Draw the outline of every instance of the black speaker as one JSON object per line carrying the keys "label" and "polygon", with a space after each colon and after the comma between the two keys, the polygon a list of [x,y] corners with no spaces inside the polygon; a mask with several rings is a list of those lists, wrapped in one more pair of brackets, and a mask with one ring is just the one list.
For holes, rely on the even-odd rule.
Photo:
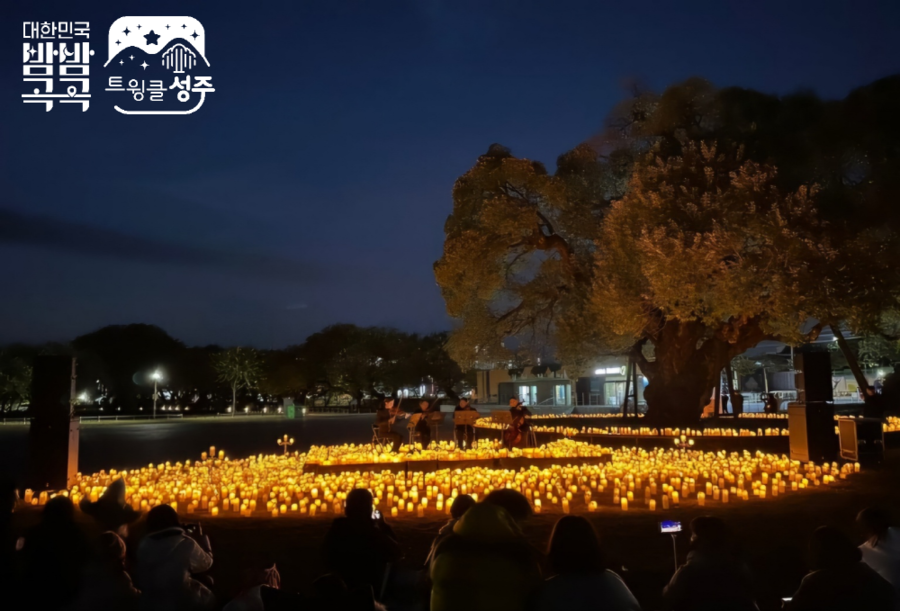
{"label": "black speaker", "polygon": [[78,422],[71,419],[71,404],[75,383],[75,359],[64,356],[39,356],[34,359],[32,380],[31,399],[29,410],[32,420],[29,433],[29,459],[27,482],[29,487],[39,490],[59,490],[67,487],[69,480],[77,473],[78,441]]}
{"label": "black speaker", "polygon": [[795,376],[795,385],[798,392],[798,402],[803,403],[828,402],[833,401],[833,388],[830,353],[824,352],[810,352],[800,353],[794,356]]}
{"label": "black speaker", "polygon": [[813,461],[819,463],[826,461],[832,461],[836,458],[838,451],[838,441],[835,431],[834,408],[833,404],[821,402],[803,404],[791,403],[788,407],[790,455],[790,459],[805,462]]}

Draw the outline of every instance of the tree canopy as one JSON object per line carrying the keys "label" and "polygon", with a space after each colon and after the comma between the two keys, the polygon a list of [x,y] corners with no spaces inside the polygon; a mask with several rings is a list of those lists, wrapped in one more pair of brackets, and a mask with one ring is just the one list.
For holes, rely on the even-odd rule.
{"label": "tree canopy", "polygon": [[894,110],[900,100],[900,78],[892,77],[851,93],[846,99],[827,103],[806,92],[781,98],[735,88],[717,89],[699,78],[671,87],[660,95],[642,94],[616,108],[599,137],[559,157],[553,176],[538,162],[513,157],[509,150],[495,144],[455,183],[453,213],[447,221],[444,255],[434,268],[450,314],[462,323],[449,339],[450,354],[466,367],[510,359],[514,346],[534,358],[558,354],[570,374],[579,375],[593,360],[610,351],[630,354],[650,381],[645,393],[651,418],[687,422],[697,418],[724,364],[765,338],[800,344],[819,329],[808,329],[810,319],[833,326],[843,321],[856,331],[877,331],[886,312],[896,309],[900,283],[895,264],[900,216],[892,204],[900,192],[900,123]]}

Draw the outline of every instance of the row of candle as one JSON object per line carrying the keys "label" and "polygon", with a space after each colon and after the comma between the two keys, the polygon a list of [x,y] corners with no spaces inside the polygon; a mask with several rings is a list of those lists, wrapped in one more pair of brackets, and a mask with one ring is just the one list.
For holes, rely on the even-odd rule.
{"label": "row of candle", "polygon": [[[859,464],[803,463],[772,454],[711,452],[677,449],[646,450],[627,448],[609,451],[609,462],[581,465],[576,458],[545,468],[533,466],[517,470],[474,467],[426,472],[392,473],[388,469],[321,473],[304,472],[305,456],[299,453],[259,456],[233,461],[211,451],[205,460],[160,464],[129,471],[104,471],[88,476],[79,474],[76,483],[66,492],[77,504],[83,497],[96,501],[114,479],[122,478],[126,485],[126,502],[141,512],[167,502],[182,513],[213,516],[311,516],[340,513],[348,492],[355,488],[369,488],[382,512],[395,517],[444,515],[460,493],[481,497],[503,487],[519,490],[531,503],[536,512],[592,512],[608,506],[628,511],[640,506],[652,511],[674,508],[688,502],[703,506],[715,503],[769,499],[808,488],[830,484],[859,471]],[[54,495],[44,492],[35,495],[26,490],[24,502],[39,505]],[[590,454],[594,446],[565,439],[564,444]]]}
{"label": "row of candle", "polygon": [[444,462],[506,458],[561,458],[602,456],[611,453],[610,449],[583,443],[573,443],[569,440],[559,440],[534,448],[515,448],[508,450],[499,440],[482,439],[474,441],[472,448],[461,448],[453,441],[433,442],[425,447],[418,443],[411,445],[402,445],[397,452],[392,452],[389,445],[349,444],[329,446],[312,446],[306,456],[305,463],[326,466],[364,464],[383,464],[400,463],[408,461],[431,461],[436,460]]}
{"label": "row of candle", "polygon": [[[715,427],[701,429],[669,427],[663,428],[640,427],[634,428],[627,426],[601,428],[597,427],[583,427],[579,429],[573,427],[559,426],[555,427],[538,425],[532,425],[533,429],[538,432],[557,433],[570,437],[581,435],[589,435],[628,436],[632,437],[642,436],[678,437],[685,435],[692,437],[751,437],[774,436],[788,436],[788,430],[776,428],[761,428],[755,430],[737,428]],[[476,427],[491,429],[503,429],[507,426],[487,418],[477,419]]]}
{"label": "row of candle", "polygon": [[[743,413],[738,417],[749,419],[787,419],[789,414],[783,413],[772,414],[756,413]],[[900,432],[900,417],[891,416],[887,416],[883,424],[883,432]],[[844,418],[856,418],[856,416],[850,415],[835,415],[833,419],[838,420]],[[837,426],[834,431],[838,432]]]}
{"label": "row of candle", "polygon": [[[547,419],[555,419],[566,418],[564,419],[579,418],[591,419],[600,418],[634,418],[633,414],[625,416],[620,412],[616,412],[614,413],[609,413],[561,414],[533,414],[531,417],[532,420]],[[644,414],[639,413],[637,417],[643,418]]]}

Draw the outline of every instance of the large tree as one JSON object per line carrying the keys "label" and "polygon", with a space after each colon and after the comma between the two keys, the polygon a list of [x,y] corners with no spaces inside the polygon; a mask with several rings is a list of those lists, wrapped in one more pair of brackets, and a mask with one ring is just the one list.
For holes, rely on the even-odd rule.
{"label": "large tree", "polygon": [[897,194],[900,129],[890,101],[900,101],[900,80],[892,78],[852,93],[846,100],[829,104],[805,93],[781,98],[738,89],[718,90],[698,78],[671,88],[660,96],[641,95],[617,108],[594,147],[580,146],[559,158],[554,176],[539,163],[513,157],[508,150],[495,144],[454,186],[454,212],[447,222],[444,255],[434,268],[450,314],[462,322],[449,341],[451,355],[464,367],[506,360],[523,350],[534,357],[558,353],[571,374],[578,375],[603,351],[630,353],[650,380],[646,395],[654,419],[688,421],[697,418],[721,368],[734,356],[766,337],[802,344],[804,324],[811,319],[836,328],[845,322],[855,331],[876,330],[883,312],[897,306],[896,230],[900,216],[888,205]]}

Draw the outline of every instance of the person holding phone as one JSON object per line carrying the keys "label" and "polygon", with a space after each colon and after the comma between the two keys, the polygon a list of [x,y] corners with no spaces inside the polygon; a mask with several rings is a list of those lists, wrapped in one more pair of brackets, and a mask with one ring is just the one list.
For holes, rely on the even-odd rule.
{"label": "person holding phone", "polygon": [[182,525],[175,510],[170,505],[157,505],[147,515],[147,533],[137,549],[136,573],[137,585],[142,592],[141,609],[155,610],[182,609],[207,609],[213,606],[214,597],[207,585],[211,585],[211,580],[207,577],[201,580],[200,574],[209,570],[214,562],[209,539],[203,532],[199,523]]}
{"label": "person holding phone", "polygon": [[327,569],[340,577],[349,589],[370,586],[378,601],[387,577],[389,566],[400,559],[400,546],[392,529],[385,521],[381,513],[375,510],[372,494],[367,489],[354,489],[348,494],[345,504],[345,515],[334,520],[325,538],[323,549]]}
{"label": "person holding phone", "polygon": [[752,578],[749,569],[739,556],[730,531],[722,519],[710,516],[700,516],[690,523],[691,541],[686,563],[679,568],[663,591],[664,608],[674,611],[711,611],[725,609],[732,611],[759,611],[754,598]]}

